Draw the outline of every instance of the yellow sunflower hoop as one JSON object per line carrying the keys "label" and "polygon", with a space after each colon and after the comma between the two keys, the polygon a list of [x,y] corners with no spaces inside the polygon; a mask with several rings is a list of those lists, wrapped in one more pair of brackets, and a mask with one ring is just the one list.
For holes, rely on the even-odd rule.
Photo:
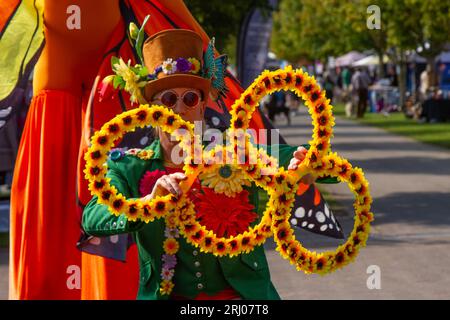
{"label": "yellow sunflower hoop", "polygon": [[98,197],[98,202],[107,205],[110,212],[117,216],[123,213],[126,215],[128,220],[135,221],[139,219],[147,223],[152,221],[156,218],[160,218],[164,217],[166,213],[175,208],[178,202],[177,198],[171,195],[156,197],[150,201],[142,201],[138,199],[126,199],[115,187],[110,185],[110,179],[105,177],[107,169],[106,161],[108,152],[114,145],[117,140],[121,139],[126,132],[134,131],[136,127],[144,127],[149,125],[156,126],[160,126],[165,132],[174,133],[178,140],[182,140],[183,132],[176,132],[180,129],[186,130],[192,137],[193,129],[193,125],[185,121],[178,115],[172,111],[158,105],[142,105],[138,108],[134,109],[122,113],[103,125],[101,129],[95,133],[91,140],[91,145],[85,154],[86,166],[84,171],[86,179],[89,179],[89,189],[93,195]]}
{"label": "yellow sunflower hoop", "polygon": [[[294,70],[289,66],[284,69],[271,72],[267,71],[263,72],[241,96],[232,107],[231,128],[236,129],[244,129],[248,128],[251,117],[261,98],[276,91],[283,90],[290,90],[303,99],[312,117],[313,133],[310,143],[311,147],[308,151],[303,162],[299,166],[296,171],[286,171],[282,168],[275,174],[274,179],[276,185],[274,189],[275,199],[270,199],[268,209],[272,223],[272,229],[278,250],[282,256],[290,261],[298,270],[302,270],[307,273],[316,273],[323,274],[334,271],[355,259],[361,247],[365,246],[370,230],[370,224],[373,220],[373,213],[369,211],[372,200],[369,191],[369,185],[361,169],[352,167],[348,161],[339,157],[336,153],[329,154],[334,119],[331,106],[315,80],[302,70]],[[317,177],[328,176],[338,177],[340,181],[347,182],[356,199],[354,205],[356,216],[353,230],[345,243],[340,246],[333,252],[316,253],[303,248],[295,238],[294,233],[289,221],[291,210],[294,202],[299,180],[309,172]]]}
{"label": "yellow sunflower hoop", "polygon": [[[266,239],[272,235],[271,224],[272,226],[270,207],[267,207],[259,223],[255,226],[242,233],[235,236],[223,237],[218,237],[215,233],[199,223],[196,219],[195,208],[194,204],[188,200],[185,193],[181,199],[176,211],[178,225],[181,234],[185,236],[187,242],[195,246],[200,248],[201,252],[211,253],[217,256],[223,256],[227,255],[231,257],[244,253],[248,253],[258,246],[264,243]],[[203,154],[203,158],[204,162],[202,167],[192,166],[192,161],[188,160],[184,168],[187,175],[206,175],[216,173],[222,169],[235,166],[240,165],[241,172],[245,179],[252,181],[267,191],[273,203],[276,198],[276,193],[274,189],[275,183],[275,171],[272,171],[272,175],[268,175],[264,174],[263,170],[270,170],[272,164],[277,161],[270,157],[266,157],[273,162],[266,163],[262,162],[263,157],[257,156],[264,153],[263,149],[259,150],[249,144],[248,152],[243,155],[248,157],[250,154],[254,155],[254,162],[248,159],[244,159],[242,163],[237,158],[238,153],[230,146],[226,147],[219,145],[210,151]]]}

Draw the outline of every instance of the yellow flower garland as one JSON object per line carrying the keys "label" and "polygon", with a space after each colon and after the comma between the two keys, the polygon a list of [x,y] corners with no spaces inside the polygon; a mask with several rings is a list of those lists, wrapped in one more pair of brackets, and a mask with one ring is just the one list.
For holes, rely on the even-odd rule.
{"label": "yellow flower garland", "polygon": [[[102,126],[101,130],[97,131],[91,139],[91,145],[85,154],[86,166],[84,171],[86,179],[89,179],[89,189],[94,196],[97,196],[98,202],[107,205],[110,212],[116,216],[122,213],[126,215],[128,220],[135,221],[139,219],[147,223],[152,221],[156,218],[160,218],[176,206],[178,199],[170,195],[155,198],[150,201],[143,201],[131,199],[126,199],[115,187],[110,185],[110,179],[106,178],[107,165],[106,167],[107,152],[114,146],[114,142],[122,137],[124,133],[132,131],[137,127],[144,127],[150,125],[155,126],[159,126],[165,131],[171,133],[176,133],[176,130],[181,129],[187,130],[192,133],[194,128],[190,123],[185,121],[178,115],[162,106],[154,105],[150,107],[147,105],[142,105],[138,108],[124,112]],[[142,150],[136,153],[142,159],[149,159],[152,155],[151,151]],[[183,138],[178,134],[179,139]]]}
{"label": "yellow flower garland", "polygon": [[[186,239],[188,243],[200,248],[201,252],[211,253],[217,256],[223,256],[227,255],[231,257],[244,253],[248,253],[258,246],[264,243],[266,239],[272,235],[271,226],[271,222],[270,207],[268,206],[265,211],[259,224],[236,236],[223,237],[219,237],[213,232],[198,222],[195,217],[195,207],[193,203],[187,200],[187,196],[184,193],[181,198],[176,215],[177,217],[176,221],[181,233]],[[232,153],[229,147],[224,147],[219,145],[210,151],[203,154],[204,166],[200,169],[191,167],[188,162],[185,166],[185,171],[194,170],[194,172],[203,172],[199,175],[215,172],[223,166],[223,156],[227,153]],[[275,184],[272,176],[265,176],[261,174],[261,170],[266,166],[260,162],[256,164],[243,164],[241,174],[247,179],[254,182],[268,192],[269,196],[275,200],[275,195],[272,188]],[[250,145],[250,152],[260,152]],[[227,165],[236,166],[235,162]]]}
{"label": "yellow flower garland", "polygon": [[[361,247],[365,246],[370,230],[370,223],[373,219],[373,213],[369,212],[372,201],[369,191],[369,184],[365,179],[361,169],[352,167],[348,161],[339,157],[336,153],[328,154],[330,149],[330,139],[333,134],[334,119],[331,111],[332,107],[315,80],[302,70],[294,70],[289,66],[284,69],[271,72],[265,70],[241,96],[232,107],[231,129],[248,129],[251,117],[259,102],[266,95],[281,90],[291,90],[304,100],[312,119],[313,129],[312,140],[308,142],[311,146],[306,155],[304,160],[295,172],[285,172],[282,167],[274,176],[275,186],[269,187],[274,191],[275,199],[270,198],[268,209],[272,223],[272,229],[278,250],[282,256],[295,265],[298,270],[302,270],[307,273],[316,273],[323,274],[334,271],[355,259]],[[293,230],[289,222],[290,213],[294,202],[299,179],[310,172],[317,177],[328,175],[338,177],[340,181],[347,182],[356,197],[354,205],[356,216],[353,230],[346,242],[337,248],[335,252],[316,253],[303,248],[295,238]]]}
{"label": "yellow flower garland", "polygon": [[[98,202],[108,205],[110,211],[114,214],[124,213],[129,220],[141,219],[147,223],[164,216],[169,224],[167,212],[175,208],[175,213],[170,216],[170,223],[178,227],[189,243],[199,247],[201,251],[211,253],[217,256],[233,256],[252,251],[256,245],[261,245],[273,232],[278,251],[300,270],[310,273],[326,273],[343,266],[355,258],[360,248],[367,240],[373,215],[370,211],[371,199],[367,182],[361,170],[352,167],[350,163],[334,154],[329,154],[334,119],[331,112],[331,106],[315,80],[301,70],[294,70],[289,66],[283,70],[263,72],[232,106],[230,128],[232,133],[248,128],[251,117],[261,98],[281,89],[294,91],[297,95],[305,100],[314,126],[311,145],[304,160],[295,172],[281,170],[267,174],[261,171],[276,168],[276,159],[268,156],[263,149],[258,150],[250,144],[249,137],[245,135],[245,147],[250,157],[256,155],[257,162],[240,164],[237,160],[238,138],[232,140],[232,145],[227,147],[217,147],[209,152],[204,152],[202,148],[189,141],[181,141],[179,146],[190,154],[185,160],[184,170],[189,179],[216,170],[223,165],[213,162],[218,153],[232,155],[232,167],[239,166],[244,176],[268,192],[270,198],[260,223],[241,234],[227,238],[219,237],[196,221],[194,206],[184,195],[179,199],[171,196],[159,197],[147,202],[126,199],[112,187],[106,177],[106,153],[122,135],[138,126],[143,127],[147,125],[160,126],[164,131],[172,133],[179,129],[186,129],[192,134],[193,130],[192,125],[164,107],[143,105],[138,108],[123,113],[107,123],[92,137],[92,144],[85,156],[86,162],[85,174],[92,194],[98,196]],[[308,251],[296,240],[289,222],[290,210],[293,204],[299,179],[309,172],[319,177],[325,175],[335,176],[349,184],[350,188],[356,196],[355,207],[356,216],[354,228],[346,243],[338,248],[335,252],[317,253]],[[174,285],[168,280],[161,285],[161,292],[169,294]],[[170,253],[176,252],[177,248],[172,239],[172,243],[165,243],[165,252]],[[205,162],[197,165],[194,160],[198,155],[202,155]]]}

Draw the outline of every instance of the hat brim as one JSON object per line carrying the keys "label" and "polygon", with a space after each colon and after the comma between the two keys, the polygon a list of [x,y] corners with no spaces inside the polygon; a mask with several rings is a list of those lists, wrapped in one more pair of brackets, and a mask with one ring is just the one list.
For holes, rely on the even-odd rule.
{"label": "hat brim", "polygon": [[211,80],[209,80],[199,76],[186,74],[175,74],[171,75],[168,75],[160,79],[152,81],[145,86],[144,91],[144,97],[147,102],[151,102],[154,95],[159,92],[169,89],[176,88],[192,88],[197,89],[203,92],[204,99],[207,99],[210,92],[211,86]]}

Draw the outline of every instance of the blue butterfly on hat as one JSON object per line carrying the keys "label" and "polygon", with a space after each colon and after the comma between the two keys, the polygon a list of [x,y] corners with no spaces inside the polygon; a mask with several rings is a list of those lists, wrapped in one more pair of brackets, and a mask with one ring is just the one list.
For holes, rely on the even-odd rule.
{"label": "blue butterfly on hat", "polygon": [[222,96],[225,96],[229,89],[226,86],[225,80],[227,64],[227,55],[223,54],[215,58],[214,56],[215,40],[214,36],[210,41],[204,54],[204,62],[203,66],[202,75],[204,78],[211,79],[212,89],[213,87],[213,95],[218,93]]}

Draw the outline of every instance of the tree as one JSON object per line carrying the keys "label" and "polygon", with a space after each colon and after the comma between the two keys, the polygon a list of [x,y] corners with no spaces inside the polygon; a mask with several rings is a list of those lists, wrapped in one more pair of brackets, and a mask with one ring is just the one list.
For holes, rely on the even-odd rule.
{"label": "tree", "polygon": [[193,15],[204,29],[207,34],[211,37],[215,37],[216,41],[216,47],[219,52],[223,52],[225,48],[231,64],[235,61],[236,49],[236,42],[242,22],[248,12],[253,8],[260,8],[267,14],[271,9],[268,5],[267,0],[247,0],[233,1],[211,0],[187,0],[185,3]]}
{"label": "tree", "polygon": [[383,77],[383,66],[382,61],[383,55],[387,52],[390,58],[400,69],[399,79],[400,105],[404,104],[406,90],[406,72],[407,52],[417,50],[419,54],[425,57],[431,70],[432,85],[436,84],[435,67],[434,62],[437,55],[443,50],[450,40],[450,2],[438,0],[380,0],[376,2],[381,12],[381,28],[372,30],[367,27],[367,8],[372,4],[372,0],[357,0],[345,1],[326,0],[322,1],[306,0],[281,0],[278,11],[274,15],[274,30],[272,40],[272,49],[279,57],[293,61],[306,57],[311,60],[318,59],[325,59],[329,56],[341,55],[351,50],[362,50],[371,49],[376,51],[380,59],[379,68],[379,75]]}
{"label": "tree", "polygon": [[432,86],[436,85],[436,73],[434,61],[439,53],[443,51],[446,45],[450,40],[450,4],[448,1],[430,0],[425,1],[415,0],[409,0],[412,6],[419,8],[419,13],[418,20],[422,32],[420,36],[418,46],[423,48],[420,54],[427,59],[431,72],[431,84]]}
{"label": "tree", "polygon": [[378,47],[381,52],[385,47],[384,38],[381,32],[368,30],[366,24],[366,11],[369,1],[347,2],[332,0],[317,1],[313,0],[282,0],[277,11],[274,15],[274,27],[271,45],[274,52],[281,58],[293,61],[303,58],[326,60],[329,56],[337,56],[352,50],[364,50]]}

